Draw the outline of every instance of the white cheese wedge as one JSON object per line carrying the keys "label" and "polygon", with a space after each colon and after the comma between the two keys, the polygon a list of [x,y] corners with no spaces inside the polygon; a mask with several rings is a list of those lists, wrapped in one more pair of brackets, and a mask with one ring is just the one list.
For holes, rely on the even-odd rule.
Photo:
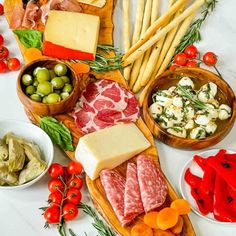
{"label": "white cheese wedge", "polygon": [[78,2],[83,3],[94,6],[102,8],[106,3],[106,0],[78,0]]}
{"label": "white cheese wedge", "polygon": [[95,55],[97,47],[98,35],[99,37],[100,17],[93,15],[74,12],[60,11],[53,10],[49,12],[44,33],[44,39],[46,42],[50,42],[56,45],[62,46],[66,48],[75,50]]}
{"label": "white cheese wedge", "polygon": [[83,166],[86,173],[92,180],[96,179],[99,175],[100,171],[104,169],[112,169],[118,166],[124,162],[150,147],[150,143],[139,129],[133,122],[129,124],[122,124],[116,125],[112,127],[106,128],[96,132],[88,134],[79,139],[79,142],[76,149],[75,156],[76,160],[80,162]]}

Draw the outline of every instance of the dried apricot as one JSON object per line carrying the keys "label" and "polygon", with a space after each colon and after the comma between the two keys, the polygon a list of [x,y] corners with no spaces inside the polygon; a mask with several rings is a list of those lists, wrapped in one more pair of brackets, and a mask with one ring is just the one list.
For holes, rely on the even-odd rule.
{"label": "dried apricot", "polygon": [[159,228],[157,226],[157,218],[158,212],[154,211],[150,212],[149,212],[145,214],[144,219],[144,223],[150,227],[155,229]]}
{"label": "dried apricot", "polygon": [[175,236],[173,233],[168,230],[164,230],[166,231],[159,229],[155,229],[154,232],[154,236]]}
{"label": "dried apricot", "polygon": [[153,232],[151,228],[147,225],[143,223],[138,223],[132,227],[131,232],[131,236],[153,236]]}
{"label": "dried apricot", "polygon": [[178,234],[182,232],[183,226],[183,222],[184,224],[183,219],[181,216],[179,216],[177,224],[173,227],[172,226],[171,230],[174,234]]}
{"label": "dried apricot", "polygon": [[190,211],[190,206],[189,202],[184,199],[177,199],[172,202],[170,207],[174,209],[181,215],[188,214]]}

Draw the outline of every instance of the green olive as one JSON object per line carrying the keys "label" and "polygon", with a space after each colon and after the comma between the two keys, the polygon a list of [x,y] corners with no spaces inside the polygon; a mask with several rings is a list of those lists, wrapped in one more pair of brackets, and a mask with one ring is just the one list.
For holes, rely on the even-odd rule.
{"label": "green olive", "polygon": [[33,85],[29,85],[28,87],[27,85],[25,92],[27,95],[31,95],[35,93],[36,90],[34,86]]}
{"label": "green olive", "polygon": [[60,95],[63,100],[67,98],[70,94],[67,92],[62,92]]}
{"label": "green olive", "polygon": [[45,81],[41,83],[40,82],[37,88],[37,93],[43,96],[44,95],[48,95],[48,94],[52,93],[53,89],[53,87],[51,83],[47,81]]}
{"label": "green olive", "polygon": [[51,82],[53,86],[53,88],[58,89],[60,89],[64,87],[64,82],[61,77],[56,77],[52,79]]}
{"label": "green olive", "polygon": [[22,77],[22,83],[26,86],[28,86],[32,84],[33,82],[33,77],[29,74],[24,74]]}
{"label": "green olive", "polygon": [[39,82],[35,79],[33,83],[33,86],[37,87],[39,83]]}
{"label": "green olive", "polygon": [[42,100],[40,95],[39,94],[35,94],[35,93],[31,95],[30,98],[35,101],[37,102],[41,102],[41,100]]}
{"label": "green olive", "polygon": [[73,88],[71,84],[65,84],[65,86],[63,88],[63,92],[66,92],[71,93],[73,89]]}
{"label": "green olive", "polygon": [[46,96],[44,97],[43,97],[42,101],[44,104],[48,103],[47,100],[47,96]]}
{"label": "green olive", "polygon": [[66,85],[66,83],[70,83],[70,78],[67,76],[61,76],[61,78],[64,82]]}
{"label": "green olive", "polygon": [[61,99],[60,95],[56,93],[52,93],[48,95],[47,98],[47,103],[49,103],[50,104],[59,102]]}
{"label": "green olive", "polygon": [[42,67],[36,67],[33,71],[33,76],[36,77],[37,71],[40,69],[42,69]]}
{"label": "green olive", "polygon": [[49,71],[45,68],[40,68],[42,69],[38,69],[36,75],[36,77],[39,83],[41,83],[45,81],[49,81],[50,80],[50,76]]}
{"label": "green olive", "polygon": [[52,80],[55,76],[56,78],[56,75],[53,69],[51,69],[49,71],[50,77]]}
{"label": "green olive", "polygon": [[67,71],[67,66],[65,64],[59,63],[60,64],[56,64],[54,68],[54,72],[55,72],[57,76],[62,76],[66,75]]}

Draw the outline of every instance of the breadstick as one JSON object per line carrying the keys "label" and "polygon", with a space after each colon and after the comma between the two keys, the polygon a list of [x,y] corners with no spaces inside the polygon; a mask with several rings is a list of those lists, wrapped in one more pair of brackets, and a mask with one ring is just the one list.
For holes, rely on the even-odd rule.
{"label": "breadstick", "polygon": [[[124,44],[124,52],[127,52],[129,49],[131,45],[130,38],[130,16],[129,18],[130,12],[130,0],[123,0],[123,12],[124,30],[123,36]],[[128,80],[129,80],[131,68],[130,66],[123,68],[123,74],[125,79]]]}
{"label": "breadstick", "polygon": [[[150,24],[151,15],[152,7],[152,0],[147,0],[146,3],[145,10],[143,18],[143,21],[141,33],[141,37],[142,37],[148,28]],[[141,65],[143,60],[143,56],[140,57],[140,58],[136,60],[133,66],[130,78],[130,88],[132,88],[138,76]]]}
{"label": "breadstick", "polygon": [[129,64],[131,63],[138,58],[153,45],[159,40],[163,37],[171,30],[182,21],[195,12],[198,8],[204,4],[205,0],[196,0],[195,2],[180,15],[166,26],[166,27],[163,28],[158,32],[151,38],[145,43],[136,51],[130,55],[126,59],[123,63],[124,66]]}
{"label": "breadstick", "polygon": [[128,57],[141,46],[150,39],[151,36],[156,33],[157,30],[162,26],[167,23],[171,16],[177,12],[186,1],[187,0],[178,0],[170,9],[170,10],[158,19],[150,26],[143,37],[129,49],[129,51],[124,55],[123,60],[124,60]]}
{"label": "breadstick", "polygon": [[151,25],[152,24],[157,20],[159,13],[160,4],[160,0],[153,0],[152,5],[151,21]]}

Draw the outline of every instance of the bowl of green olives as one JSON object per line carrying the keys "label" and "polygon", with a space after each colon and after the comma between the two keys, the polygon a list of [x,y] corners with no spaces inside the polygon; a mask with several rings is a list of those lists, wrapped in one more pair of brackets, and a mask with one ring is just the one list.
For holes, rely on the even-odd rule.
{"label": "bowl of green olives", "polygon": [[27,110],[39,115],[53,115],[63,113],[71,110],[75,105],[80,93],[80,78],[76,74],[69,64],[58,60],[52,59],[46,58],[48,59],[41,59],[33,61],[25,66],[20,72],[18,77],[17,86],[17,90],[18,96],[20,100],[23,104]]}

